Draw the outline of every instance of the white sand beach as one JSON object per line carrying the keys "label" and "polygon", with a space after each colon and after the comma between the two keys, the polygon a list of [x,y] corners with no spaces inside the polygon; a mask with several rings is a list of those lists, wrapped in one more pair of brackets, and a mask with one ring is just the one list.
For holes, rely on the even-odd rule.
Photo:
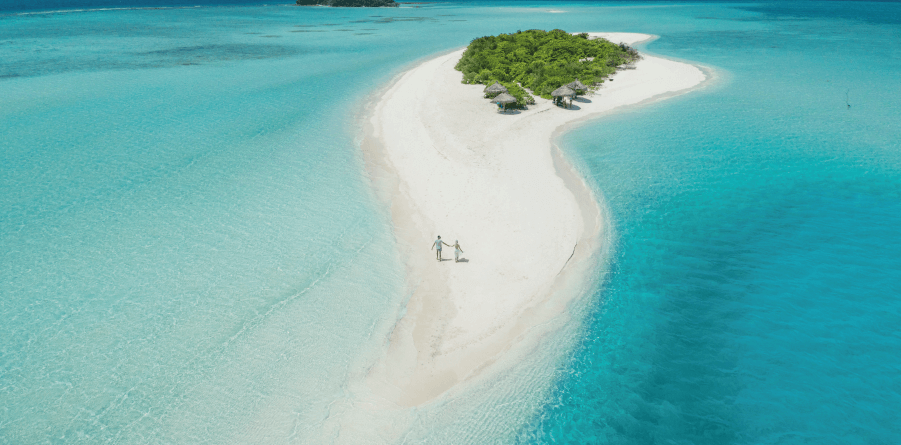
{"label": "white sand beach", "polygon": [[[685,92],[705,81],[705,74],[695,66],[644,54],[634,70],[619,71],[595,93],[575,102],[572,109],[560,108],[541,98],[527,110],[502,114],[482,95],[483,85],[464,85],[455,66],[463,49],[428,60],[400,76],[377,101],[363,145],[369,170],[377,191],[390,205],[397,242],[406,263],[410,296],[404,312],[388,339],[387,352],[365,375],[367,388],[396,407],[419,407],[441,397],[462,383],[496,367],[501,358],[519,344],[535,340],[542,330],[534,328],[564,313],[572,299],[580,296],[571,283],[586,281],[604,241],[604,226],[595,196],[551,141],[553,133],[566,124],[621,107]],[[444,247],[444,261],[439,263],[430,247],[439,234],[449,245],[459,239],[465,262],[454,263],[453,248]],[[596,37],[632,44],[653,38],[649,35],[624,33],[593,33]]]}

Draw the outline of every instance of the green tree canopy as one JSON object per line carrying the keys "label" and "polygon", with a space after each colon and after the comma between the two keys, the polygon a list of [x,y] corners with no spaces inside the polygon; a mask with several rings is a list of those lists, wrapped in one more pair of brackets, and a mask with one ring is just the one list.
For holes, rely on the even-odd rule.
{"label": "green tree canopy", "polygon": [[[590,40],[586,33],[574,35],[558,29],[553,31],[533,30],[478,38],[472,41],[455,68],[464,74],[463,83],[474,84],[488,84],[498,81],[510,89],[510,85],[517,84],[530,90],[535,94],[550,99],[552,91],[577,79],[590,87],[598,85],[621,65],[635,61],[639,54],[633,49],[623,44],[617,45],[603,39]],[[526,98],[520,105],[528,102]]]}

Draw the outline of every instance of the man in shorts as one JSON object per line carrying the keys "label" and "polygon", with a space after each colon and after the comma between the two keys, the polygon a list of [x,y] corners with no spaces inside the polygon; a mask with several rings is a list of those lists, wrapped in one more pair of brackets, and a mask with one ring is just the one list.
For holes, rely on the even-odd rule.
{"label": "man in shorts", "polygon": [[438,239],[433,243],[432,248],[433,248],[437,247],[436,256],[437,261],[441,261],[442,259],[442,244],[448,246],[448,247],[452,247],[452,246],[442,241],[440,235],[436,238]]}

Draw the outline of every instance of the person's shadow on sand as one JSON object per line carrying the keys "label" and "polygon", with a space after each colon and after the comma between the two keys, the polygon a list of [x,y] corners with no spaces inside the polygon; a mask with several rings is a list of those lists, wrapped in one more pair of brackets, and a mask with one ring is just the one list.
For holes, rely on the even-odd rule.
{"label": "person's shadow on sand", "polygon": [[468,263],[469,261],[469,260],[465,258],[461,258],[456,262],[463,263]]}

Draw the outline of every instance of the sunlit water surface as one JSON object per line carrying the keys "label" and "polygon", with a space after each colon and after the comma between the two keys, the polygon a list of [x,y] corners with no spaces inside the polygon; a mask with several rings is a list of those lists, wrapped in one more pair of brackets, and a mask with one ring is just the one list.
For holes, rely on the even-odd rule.
{"label": "sunlit water surface", "polygon": [[[888,3],[721,4],[449,3],[394,9],[298,8],[284,5],[26,14],[9,1],[0,19],[0,394],[0,443],[304,443],[326,419],[335,400],[346,398],[352,371],[378,354],[404,300],[403,265],[395,252],[388,216],[371,190],[357,144],[360,115],[369,96],[418,59],[467,44],[473,37],[532,28],[653,33],[662,36],[646,50],[711,66],[716,78],[703,90],[584,124],[560,139],[607,206],[616,233],[613,258],[596,272],[601,281],[581,319],[577,346],[546,366],[550,377],[537,404],[527,409],[505,401],[454,414],[456,421],[423,415],[409,439],[418,443],[613,443],[617,444],[830,443],[888,444],[901,442],[901,333],[901,174],[901,5]],[[518,376],[496,381],[516,392]],[[470,430],[490,419],[492,432]]]}

